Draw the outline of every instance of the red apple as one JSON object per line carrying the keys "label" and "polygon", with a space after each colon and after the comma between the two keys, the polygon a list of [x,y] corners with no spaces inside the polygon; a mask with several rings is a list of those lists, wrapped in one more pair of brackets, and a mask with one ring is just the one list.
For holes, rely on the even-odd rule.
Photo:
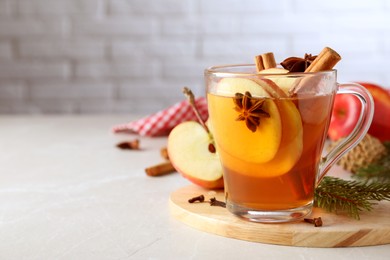
{"label": "red apple", "polygon": [[212,153],[207,149],[211,141],[212,141],[210,136],[202,126],[197,122],[189,121],[177,125],[169,134],[167,147],[171,163],[180,174],[195,184],[208,189],[214,189],[223,188],[224,184],[223,179],[223,170],[217,153]]}
{"label": "red apple", "polygon": [[334,141],[346,136],[351,133],[355,126],[358,120],[361,108],[361,104],[359,100],[355,97],[351,95],[347,94],[341,94],[336,96],[332,112],[332,115],[329,128],[328,133],[329,138]]}
{"label": "red apple", "polygon": [[377,138],[382,142],[386,141],[390,141],[390,95],[389,91],[375,84],[363,82],[358,82],[362,85],[367,88],[373,97],[375,105],[375,110],[373,120],[368,133]]}
{"label": "red apple", "polygon": [[[353,129],[359,117],[361,105],[357,98],[350,95],[336,95],[334,106],[333,108],[331,121],[328,133],[330,139],[335,140],[347,136]],[[363,82],[357,82],[367,88],[372,95],[374,100],[374,108],[375,108],[373,120],[368,133],[382,141],[390,141],[390,93],[385,89],[375,84]]]}

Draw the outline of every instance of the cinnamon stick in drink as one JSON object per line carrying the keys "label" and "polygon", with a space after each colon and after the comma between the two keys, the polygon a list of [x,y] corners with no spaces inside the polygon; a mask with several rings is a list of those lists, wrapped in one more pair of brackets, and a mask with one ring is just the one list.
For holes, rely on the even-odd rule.
{"label": "cinnamon stick in drink", "polygon": [[[316,58],[305,71],[305,73],[310,73],[330,70],[341,60],[341,56],[335,51],[329,47],[325,47]],[[289,96],[295,96],[298,92],[302,92],[307,89],[312,88],[318,85],[318,77],[312,76],[314,77],[306,77],[300,80],[297,80],[295,84],[289,91]]]}
{"label": "cinnamon stick in drink", "polygon": [[305,71],[306,72],[316,72],[330,70],[341,60],[341,56],[335,51],[329,47],[325,47],[317,57],[310,65]]}
{"label": "cinnamon stick in drink", "polygon": [[[255,56],[255,61],[257,72],[259,72],[265,69],[272,68],[276,68],[276,63],[273,52],[269,53],[265,53],[257,56]],[[284,106],[279,99],[283,98],[287,98],[286,94],[278,85],[274,84],[261,84],[259,83],[270,96],[271,98],[275,98],[276,100],[275,102],[279,109],[285,110]],[[280,180],[290,185],[292,191],[297,199],[300,199],[304,197],[304,194],[301,193],[304,189],[303,185],[300,179],[294,178],[289,174],[288,175],[284,175],[280,176]],[[256,82],[262,79],[252,79]]]}
{"label": "cinnamon stick in drink", "polygon": [[276,62],[274,56],[275,55],[271,52],[267,52],[269,53],[265,53],[261,55],[263,63],[265,69],[274,68],[276,67]]}
{"label": "cinnamon stick in drink", "polygon": [[259,72],[265,69],[274,68],[276,67],[276,62],[274,56],[275,55],[271,52],[267,52],[269,53],[264,53],[260,55],[255,56],[255,61],[257,72]]}
{"label": "cinnamon stick in drink", "polygon": [[261,55],[256,55],[254,59],[257,71],[258,72],[262,71],[263,69],[264,71],[263,61]]}
{"label": "cinnamon stick in drink", "polygon": [[[307,73],[311,73],[323,71],[332,70],[335,65],[341,60],[341,56],[335,51],[329,47],[325,47],[316,58],[309,66],[304,72]],[[318,113],[318,111],[326,112],[326,110],[316,109],[314,108],[317,107],[323,106],[325,107],[329,105],[327,99],[324,100],[316,99],[311,100],[307,99],[305,101],[300,103],[300,110],[301,114],[306,121],[314,123],[320,122],[327,113]],[[300,79],[298,79],[293,87],[289,91],[289,96],[291,97],[296,96],[301,93],[303,96],[305,92],[310,92],[310,90],[318,87],[322,78],[315,75],[311,77],[310,76]],[[297,182],[294,184],[306,187],[304,183],[299,184]]]}

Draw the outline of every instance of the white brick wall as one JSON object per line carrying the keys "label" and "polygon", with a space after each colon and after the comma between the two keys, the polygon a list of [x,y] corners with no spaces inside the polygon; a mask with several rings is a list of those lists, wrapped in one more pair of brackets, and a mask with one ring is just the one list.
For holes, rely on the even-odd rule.
{"label": "white brick wall", "polygon": [[0,0],[0,113],[151,113],[183,99],[181,92],[182,86],[189,86],[199,95],[204,94],[203,69],[209,66],[224,63],[251,62],[254,55],[273,50],[279,62],[288,56],[319,52],[324,46],[331,46],[344,57],[338,66],[339,81],[372,81],[390,88],[390,70],[387,62],[390,58],[390,0],[314,0],[310,1],[300,0],[136,0]]}

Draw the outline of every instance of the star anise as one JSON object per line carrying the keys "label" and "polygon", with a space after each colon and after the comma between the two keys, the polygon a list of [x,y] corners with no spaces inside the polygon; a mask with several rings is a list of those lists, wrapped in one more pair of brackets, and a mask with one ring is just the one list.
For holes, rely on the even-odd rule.
{"label": "star anise", "polygon": [[317,56],[313,56],[310,54],[305,54],[304,58],[296,57],[290,57],[284,60],[281,64],[283,67],[291,72],[304,72],[310,65],[314,60]]}
{"label": "star anise", "polygon": [[263,107],[265,100],[264,98],[259,99],[257,98],[253,98],[249,91],[244,94],[240,93],[236,93],[233,100],[236,106],[235,109],[240,115],[235,119],[238,121],[245,121],[247,128],[253,132],[255,132],[260,124],[260,117],[270,117],[269,113],[263,110]]}

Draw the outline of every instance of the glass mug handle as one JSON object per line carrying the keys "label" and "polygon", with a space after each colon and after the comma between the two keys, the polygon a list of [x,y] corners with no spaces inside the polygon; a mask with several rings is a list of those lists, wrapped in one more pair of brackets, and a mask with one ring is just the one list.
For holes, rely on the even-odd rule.
{"label": "glass mug handle", "polygon": [[336,95],[342,94],[346,94],[353,95],[358,98],[361,103],[361,109],[359,118],[357,122],[353,131],[341,142],[329,151],[327,155],[323,157],[320,164],[319,173],[317,180],[316,185],[318,185],[329,170],[342,156],[353,148],[363,139],[369,128],[371,124],[374,112],[374,102],[372,97],[370,93],[362,86],[358,84],[354,83],[349,83],[345,84],[338,84],[339,88]]}

